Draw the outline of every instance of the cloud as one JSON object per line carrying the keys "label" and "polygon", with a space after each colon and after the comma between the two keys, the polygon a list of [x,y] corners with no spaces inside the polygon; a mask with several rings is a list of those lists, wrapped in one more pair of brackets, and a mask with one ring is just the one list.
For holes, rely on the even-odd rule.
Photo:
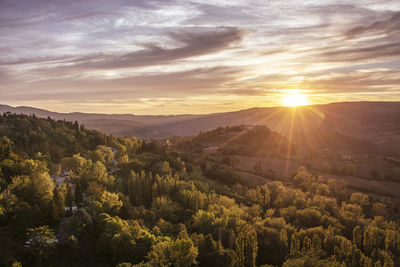
{"label": "cloud", "polygon": [[378,59],[387,58],[400,58],[400,43],[387,43],[385,44],[381,44],[370,46],[361,47],[341,48],[333,48],[332,51],[325,51],[315,55],[318,57],[321,57],[324,61],[329,62],[344,62],[365,60],[369,61],[373,61]]}
{"label": "cloud", "polygon": [[41,63],[50,63],[61,62],[65,60],[70,58],[67,56],[37,56],[35,57],[21,57],[14,59],[0,59],[0,65],[17,65],[22,64]]}
{"label": "cloud", "polygon": [[395,33],[400,33],[400,12],[395,12],[389,19],[376,21],[371,23],[365,22],[364,25],[357,26],[350,29],[345,32],[344,35],[348,38],[353,38],[357,37],[361,35],[378,35],[382,34],[385,35],[389,35]]}
{"label": "cloud", "polygon": [[88,71],[112,70],[128,68],[135,68],[149,66],[155,66],[172,63],[179,60],[186,60],[192,57],[207,55],[220,52],[241,41],[245,33],[244,31],[233,27],[220,27],[211,29],[195,28],[168,32],[167,37],[178,47],[170,48],[163,48],[162,46],[149,43],[145,44],[140,44],[142,49],[133,52],[123,53],[104,53],[88,54],[80,56],[74,55],[63,55],[33,56],[6,58],[0,58],[0,65],[6,66],[11,65],[30,64],[30,71],[29,73],[32,77],[40,75],[51,75],[59,79],[66,77],[73,80],[82,75]]}
{"label": "cloud", "polygon": [[[399,82],[395,72],[399,70],[400,44],[400,7],[397,0],[374,1],[366,0],[355,2],[350,0],[268,1],[256,0],[207,2],[203,0],[114,0],[61,1],[41,0],[2,0],[0,4],[0,99],[7,101],[51,101],[66,102],[82,107],[79,103],[111,103],[116,107],[122,103],[137,103],[138,99],[159,99],[170,107],[181,108],[182,100],[197,98],[216,105],[251,105],[270,99],[271,103],[281,90],[300,88],[333,96],[336,91],[350,96],[367,90],[375,93],[397,91]],[[152,102],[143,100],[142,105]]]}
{"label": "cloud", "polygon": [[[2,94],[0,85],[0,98],[4,100],[18,99],[53,100],[62,98],[65,101],[83,101],[83,99],[95,97],[96,101],[112,101],[112,99],[129,99],[151,97],[167,97],[180,98],[190,96],[195,96],[220,94],[218,91],[222,88],[224,83],[230,82],[240,76],[241,70],[234,67],[223,66],[225,67],[203,68],[194,69],[186,71],[137,75],[123,78],[107,79],[107,80],[91,78],[79,79],[73,79],[70,77],[62,78],[49,76],[48,79],[24,83],[22,88],[29,88],[22,91],[19,89],[12,92],[6,91]],[[56,92],[53,88],[57,88]]]}
{"label": "cloud", "polygon": [[244,27],[248,25],[260,24],[263,20],[268,19],[264,16],[260,16],[260,14],[256,12],[253,12],[253,8],[248,6],[244,5],[245,3],[234,6],[218,6],[214,4],[196,3],[194,5],[198,11],[198,14],[184,21],[185,24],[192,25],[212,25],[217,26],[232,25],[236,25],[240,24]]}
{"label": "cloud", "polygon": [[244,35],[244,31],[233,27],[221,28],[210,31],[210,30],[203,32],[199,29],[195,32],[184,31],[182,32],[173,32],[168,34],[174,41],[183,45],[176,48],[164,48],[160,46],[151,44],[143,44],[144,49],[137,51],[120,55],[110,54],[103,54],[77,59],[74,68],[85,69],[115,69],[164,64],[177,60],[219,52],[229,47],[230,45],[240,41]]}
{"label": "cloud", "polygon": [[303,86],[307,88],[311,88],[318,92],[343,93],[368,92],[382,92],[399,91],[398,84],[400,84],[400,69],[369,69],[367,70],[360,70],[349,73],[331,73],[319,76],[312,79],[307,79],[303,82]]}

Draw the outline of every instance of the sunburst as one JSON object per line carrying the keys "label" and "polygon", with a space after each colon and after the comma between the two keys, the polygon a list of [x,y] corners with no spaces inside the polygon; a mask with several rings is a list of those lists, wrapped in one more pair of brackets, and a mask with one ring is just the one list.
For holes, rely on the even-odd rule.
{"label": "sunburst", "polygon": [[301,106],[305,106],[309,104],[309,102],[306,95],[302,94],[298,92],[294,92],[284,96],[282,99],[282,105],[288,107],[294,107]]}

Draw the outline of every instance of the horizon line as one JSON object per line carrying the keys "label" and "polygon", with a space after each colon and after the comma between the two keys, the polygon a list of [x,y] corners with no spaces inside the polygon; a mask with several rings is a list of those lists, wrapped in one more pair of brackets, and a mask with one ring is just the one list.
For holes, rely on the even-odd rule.
{"label": "horizon line", "polygon": [[[23,108],[37,109],[38,110],[47,112],[56,113],[62,115],[82,114],[91,115],[120,115],[143,116],[149,116],[153,117],[168,116],[203,116],[219,114],[230,113],[245,111],[253,109],[262,109],[277,108],[294,109],[298,109],[325,105],[338,104],[349,104],[354,103],[352,104],[361,103],[400,103],[400,101],[376,101],[363,100],[359,101],[346,101],[332,102],[299,106],[294,107],[278,105],[274,106],[264,106],[258,107],[258,106],[242,109],[226,111],[219,112],[205,113],[193,113],[171,114],[156,114],[152,115],[148,114],[121,113],[106,113],[84,112],[80,111],[68,112],[62,112],[54,111],[47,109],[30,106],[24,106],[26,105],[18,106],[14,106],[7,104],[0,104],[0,106],[6,106],[14,109]],[[36,114],[34,112],[28,114]],[[21,114],[20,112],[16,114]]]}

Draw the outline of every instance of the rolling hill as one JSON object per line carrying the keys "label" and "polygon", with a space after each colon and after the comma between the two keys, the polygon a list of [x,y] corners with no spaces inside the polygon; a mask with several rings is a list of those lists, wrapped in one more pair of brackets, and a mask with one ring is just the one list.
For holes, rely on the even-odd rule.
{"label": "rolling hill", "polygon": [[[400,102],[344,102],[318,105],[294,108],[283,107],[255,108],[231,112],[199,115],[173,115],[157,116],[122,114],[61,113],[28,107],[13,107],[5,105],[0,105],[0,112],[11,112],[29,114],[34,114],[40,117],[49,117],[57,119],[63,119],[80,122],[90,129],[94,129],[118,136],[137,136],[143,138],[169,138],[173,136],[193,136],[202,131],[206,131],[223,126],[248,125],[263,125],[298,142],[307,141],[300,136],[312,136],[313,143],[320,139],[335,140],[339,138],[341,143],[351,142],[351,146],[358,146],[359,140],[379,146],[398,154],[400,150]],[[334,139],[323,136],[319,133],[337,133],[341,136]],[[379,150],[375,146],[374,151]]]}

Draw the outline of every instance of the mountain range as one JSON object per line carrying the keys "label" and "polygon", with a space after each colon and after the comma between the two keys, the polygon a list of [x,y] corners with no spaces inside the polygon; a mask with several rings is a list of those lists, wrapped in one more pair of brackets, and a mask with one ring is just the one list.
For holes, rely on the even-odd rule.
{"label": "mountain range", "polygon": [[0,112],[7,112],[29,114],[34,114],[39,117],[49,117],[61,120],[77,121],[87,128],[97,130],[118,136],[135,136],[143,138],[169,138],[175,136],[192,136],[219,127],[241,125],[264,125],[272,130],[284,135],[295,142],[304,142],[312,144],[318,147],[318,142],[349,143],[356,147],[366,143],[385,148],[396,152],[400,152],[400,102],[341,102],[319,105],[314,105],[294,108],[288,107],[277,107],[255,108],[231,112],[196,115],[144,115],[122,114],[101,114],[76,112],[72,113],[59,113],[27,106],[14,107],[6,105],[0,105]]}

